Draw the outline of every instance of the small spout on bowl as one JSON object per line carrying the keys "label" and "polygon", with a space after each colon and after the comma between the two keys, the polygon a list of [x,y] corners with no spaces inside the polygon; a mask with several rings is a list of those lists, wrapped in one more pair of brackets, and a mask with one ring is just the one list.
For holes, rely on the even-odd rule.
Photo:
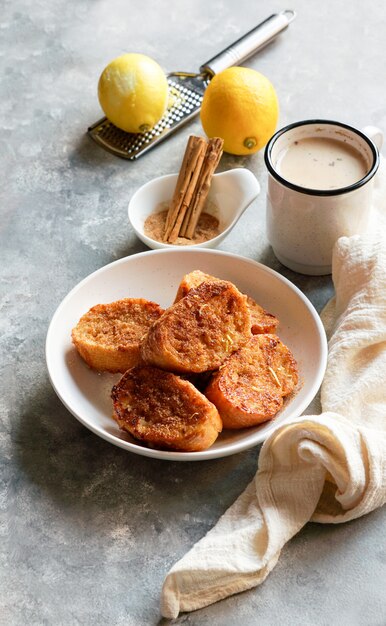
{"label": "small spout on bowl", "polygon": [[213,179],[211,191],[209,195],[210,199],[218,206],[221,214],[222,233],[226,232],[234,226],[244,212],[258,196],[260,192],[260,184],[252,172],[244,168],[236,168],[231,170],[215,175]]}

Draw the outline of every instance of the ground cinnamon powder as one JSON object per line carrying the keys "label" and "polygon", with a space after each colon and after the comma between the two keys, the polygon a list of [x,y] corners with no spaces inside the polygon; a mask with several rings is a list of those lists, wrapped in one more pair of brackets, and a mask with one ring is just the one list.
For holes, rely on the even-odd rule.
{"label": "ground cinnamon powder", "polygon": [[[178,237],[173,243],[173,245],[193,245],[207,241],[219,235],[219,220],[214,216],[204,211],[200,216],[193,238],[189,239],[184,237]],[[166,219],[169,207],[168,203],[165,202],[158,205],[155,212],[148,216],[144,224],[144,232],[148,237],[157,241],[164,242],[164,235]]]}

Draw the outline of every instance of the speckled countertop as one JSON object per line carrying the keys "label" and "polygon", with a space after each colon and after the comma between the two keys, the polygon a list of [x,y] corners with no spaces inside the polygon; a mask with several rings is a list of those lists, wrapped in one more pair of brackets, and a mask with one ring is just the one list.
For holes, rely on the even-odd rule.
{"label": "speckled countertop", "polygon": [[[95,85],[106,62],[126,51],[139,51],[154,57],[166,69],[193,69],[273,12],[295,7],[299,16],[281,37],[246,64],[266,74],[276,86],[281,106],[280,125],[306,117],[336,118],[358,126],[373,123],[386,129],[386,83],[384,73],[384,29],[386,10],[383,1],[359,2],[297,0],[292,7],[274,1],[263,4],[245,0],[185,1],[61,0],[3,0],[0,19],[0,150],[2,181],[0,192],[1,351],[0,442],[0,624],[8,626],[35,625],[114,625],[137,626],[168,623],[159,615],[159,595],[165,573],[214,523],[250,481],[255,471],[259,448],[222,459],[200,463],[169,463],[135,456],[100,439],[75,420],[57,398],[49,382],[45,364],[44,346],[48,323],[61,300],[83,277],[113,260],[145,250],[127,224],[126,206],[132,192],[152,177],[177,171],[188,133],[201,133],[198,120],[134,164],[105,153],[84,134],[88,126],[100,117]],[[385,570],[386,566],[385,509],[343,526],[308,525],[284,549],[278,564],[262,586],[176,620],[175,624],[213,625],[320,625],[380,626],[386,623]],[[330,277],[305,277],[288,271],[276,261],[265,237],[264,214],[266,174],[261,153],[249,158],[223,157],[221,169],[242,165],[254,171],[264,190],[220,248],[242,254],[273,267],[299,286],[320,311],[333,292]]]}

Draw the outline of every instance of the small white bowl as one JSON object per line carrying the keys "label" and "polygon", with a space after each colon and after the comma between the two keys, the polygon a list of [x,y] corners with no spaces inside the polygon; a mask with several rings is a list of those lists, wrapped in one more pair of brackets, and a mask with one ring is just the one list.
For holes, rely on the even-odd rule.
{"label": "small white bowl", "polygon": [[152,180],[141,187],[133,194],[128,206],[128,214],[129,220],[137,236],[149,247],[153,249],[170,248],[214,248],[224,239],[234,226],[242,214],[258,195],[260,191],[260,184],[250,170],[242,168],[237,168],[214,175],[208,197],[208,205],[205,209],[206,212],[214,214],[219,220],[219,235],[205,242],[183,246],[161,242],[151,238],[144,233],[144,224],[148,216],[157,211],[157,207],[160,203],[169,202],[172,198],[177,180],[178,174],[165,175]]}

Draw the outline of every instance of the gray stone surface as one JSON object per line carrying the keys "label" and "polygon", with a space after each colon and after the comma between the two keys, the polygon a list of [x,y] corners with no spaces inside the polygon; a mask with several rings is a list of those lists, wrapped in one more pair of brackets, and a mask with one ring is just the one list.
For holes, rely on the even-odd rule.
{"label": "gray stone surface", "polygon": [[[156,58],[165,69],[197,70],[199,64],[273,12],[288,7],[277,1],[257,4],[247,0],[206,2],[126,1],[3,0],[0,19],[0,150],[2,181],[0,192],[1,330],[0,464],[1,468],[0,623],[6,625],[112,625],[139,626],[159,623],[159,593],[165,573],[215,522],[255,475],[258,448],[231,457],[203,463],[168,463],[134,456],[101,440],[78,423],[61,404],[50,385],[45,367],[44,344],[48,324],[61,299],[81,278],[114,259],[145,250],[127,224],[126,205],[134,189],[154,176],[177,171],[188,132],[201,133],[198,120],[137,162],[129,163],[105,153],[85,136],[86,127],[101,116],[95,90],[99,74],[107,62],[125,51],[140,51]],[[178,619],[175,624],[208,625],[354,625],[379,626],[386,623],[384,509],[343,526],[309,525],[286,546],[275,570],[261,587],[235,597]],[[384,73],[384,28],[386,13],[384,2],[296,1],[297,19],[279,39],[247,63],[269,76],[277,90],[281,106],[280,124],[315,116],[340,119],[358,126],[374,123],[386,129],[386,83]],[[246,255],[273,267],[298,285],[320,310],[332,294],[331,278],[309,278],[292,273],[276,261],[266,241],[264,226],[265,170],[261,153],[249,158],[223,157],[221,169],[243,165],[257,174],[264,192],[243,216],[236,230],[223,242],[221,249]]]}

